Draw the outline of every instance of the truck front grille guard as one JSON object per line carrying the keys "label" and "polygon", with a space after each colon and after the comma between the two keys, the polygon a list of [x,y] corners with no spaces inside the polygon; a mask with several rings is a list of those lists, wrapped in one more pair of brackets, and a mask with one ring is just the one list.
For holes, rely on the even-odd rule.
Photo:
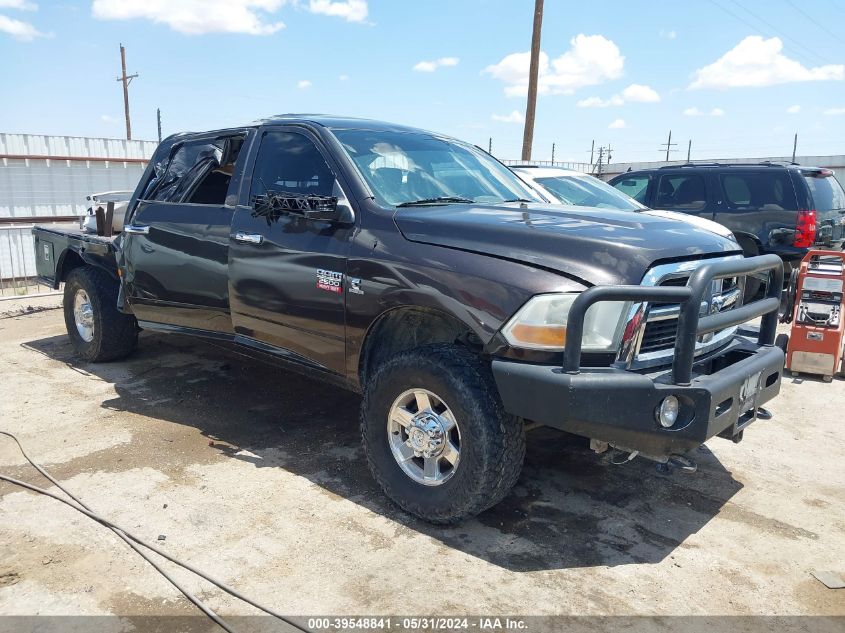
{"label": "truck front grille guard", "polygon": [[[567,341],[564,351],[563,370],[572,375],[580,372],[584,320],[587,309],[595,303],[606,301],[621,301],[680,304],[677,335],[672,363],[672,382],[678,385],[687,385],[691,383],[696,341],[698,336],[743,323],[757,317],[763,316],[757,344],[771,346],[775,338],[783,279],[783,266],[780,257],[771,254],[749,258],[711,263],[693,270],[685,287],[596,286],[583,291],[574,301],[569,312],[567,327]],[[758,274],[764,272],[772,272],[764,298],[728,311],[704,316],[699,315],[700,307],[713,280],[742,275]]]}

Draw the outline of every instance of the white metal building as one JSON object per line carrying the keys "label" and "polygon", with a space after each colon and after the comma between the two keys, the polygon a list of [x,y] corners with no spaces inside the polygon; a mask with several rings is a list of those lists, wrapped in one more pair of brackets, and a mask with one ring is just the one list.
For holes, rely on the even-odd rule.
{"label": "white metal building", "polygon": [[35,274],[31,231],[32,223],[46,223],[58,221],[73,221],[85,213],[88,206],[86,196],[92,193],[115,190],[134,190],[157,143],[152,141],[0,133],[0,281],[30,277]]}

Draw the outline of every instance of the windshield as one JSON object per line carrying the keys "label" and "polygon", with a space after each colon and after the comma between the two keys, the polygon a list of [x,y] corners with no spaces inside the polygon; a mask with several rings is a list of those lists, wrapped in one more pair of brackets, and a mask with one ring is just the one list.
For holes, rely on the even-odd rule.
{"label": "windshield", "polygon": [[628,196],[620,192],[613,187],[591,176],[554,176],[556,177],[535,178],[536,182],[556,196],[562,204],[634,211],[645,208]]}
{"label": "windshield", "polygon": [[805,174],[804,178],[810,189],[812,196],[814,207],[817,211],[828,211],[845,209],[845,193],[842,187],[833,175],[811,175]]}
{"label": "windshield", "polygon": [[496,203],[521,200],[540,202],[539,197],[508,169],[481,151],[459,142],[422,133],[340,129],[333,132],[361,173],[380,204],[387,206],[395,206],[412,204],[481,203]]}

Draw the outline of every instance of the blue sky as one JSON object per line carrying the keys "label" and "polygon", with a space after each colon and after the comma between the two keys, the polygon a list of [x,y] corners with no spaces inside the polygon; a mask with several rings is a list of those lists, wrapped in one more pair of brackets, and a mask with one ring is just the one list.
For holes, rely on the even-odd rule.
{"label": "blue sky", "polygon": [[[492,136],[494,153],[501,158],[518,158],[521,145],[526,56],[530,44],[533,0],[59,0],[0,0],[0,131],[117,137],[124,135],[122,92],[118,82],[120,41],[127,47],[128,71],[141,74],[130,86],[133,137],[155,139],[155,108],[162,109],[164,133],[225,127],[281,112],[324,112],[384,119],[443,132],[485,146]],[[661,159],[659,148],[671,128],[682,159],[692,138],[692,158],[789,155],[794,132],[799,134],[799,155],[845,153],[845,47],[834,35],[845,21],[845,0],[688,0],[683,2],[633,0],[596,3],[546,0],[542,47],[546,57],[537,114],[534,159],[549,159],[553,142],[558,160],[588,161],[590,144],[614,146],[613,161]]]}

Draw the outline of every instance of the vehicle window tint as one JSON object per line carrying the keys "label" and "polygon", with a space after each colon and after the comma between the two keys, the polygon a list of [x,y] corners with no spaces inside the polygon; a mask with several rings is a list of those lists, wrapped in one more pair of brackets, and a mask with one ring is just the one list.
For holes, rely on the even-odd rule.
{"label": "vehicle window tint", "polygon": [[251,190],[251,201],[270,192],[281,194],[328,196],[332,195],[335,179],[334,174],[313,142],[302,134],[278,131],[265,132],[261,141],[254,169]]}
{"label": "vehicle window tint", "polygon": [[794,188],[788,174],[784,171],[769,171],[765,172],[738,172],[719,175],[726,205],[733,210],[796,210],[798,206]]}
{"label": "vehicle window tint", "polygon": [[166,169],[161,170],[161,175],[155,178],[148,188],[146,198],[151,200],[175,202],[180,201],[190,184],[195,182],[210,169],[219,165],[223,155],[223,143],[203,141],[192,143],[186,143],[178,147],[169,162]]}
{"label": "vehicle window tint", "polygon": [[630,177],[626,177],[616,182],[613,186],[620,191],[642,204],[646,204],[647,193],[649,181],[649,176],[634,176]]}
{"label": "vehicle window tint", "polygon": [[661,175],[659,183],[655,207],[659,209],[674,209],[690,211],[703,209],[707,201],[707,193],[704,178],[697,174],[679,174],[675,175]]}
{"label": "vehicle window tint", "polygon": [[806,174],[804,179],[810,190],[813,201],[813,207],[818,211],[823,211],[840,210],[845,209],[845,192],[840,184],[834,176],[818,176]]}

